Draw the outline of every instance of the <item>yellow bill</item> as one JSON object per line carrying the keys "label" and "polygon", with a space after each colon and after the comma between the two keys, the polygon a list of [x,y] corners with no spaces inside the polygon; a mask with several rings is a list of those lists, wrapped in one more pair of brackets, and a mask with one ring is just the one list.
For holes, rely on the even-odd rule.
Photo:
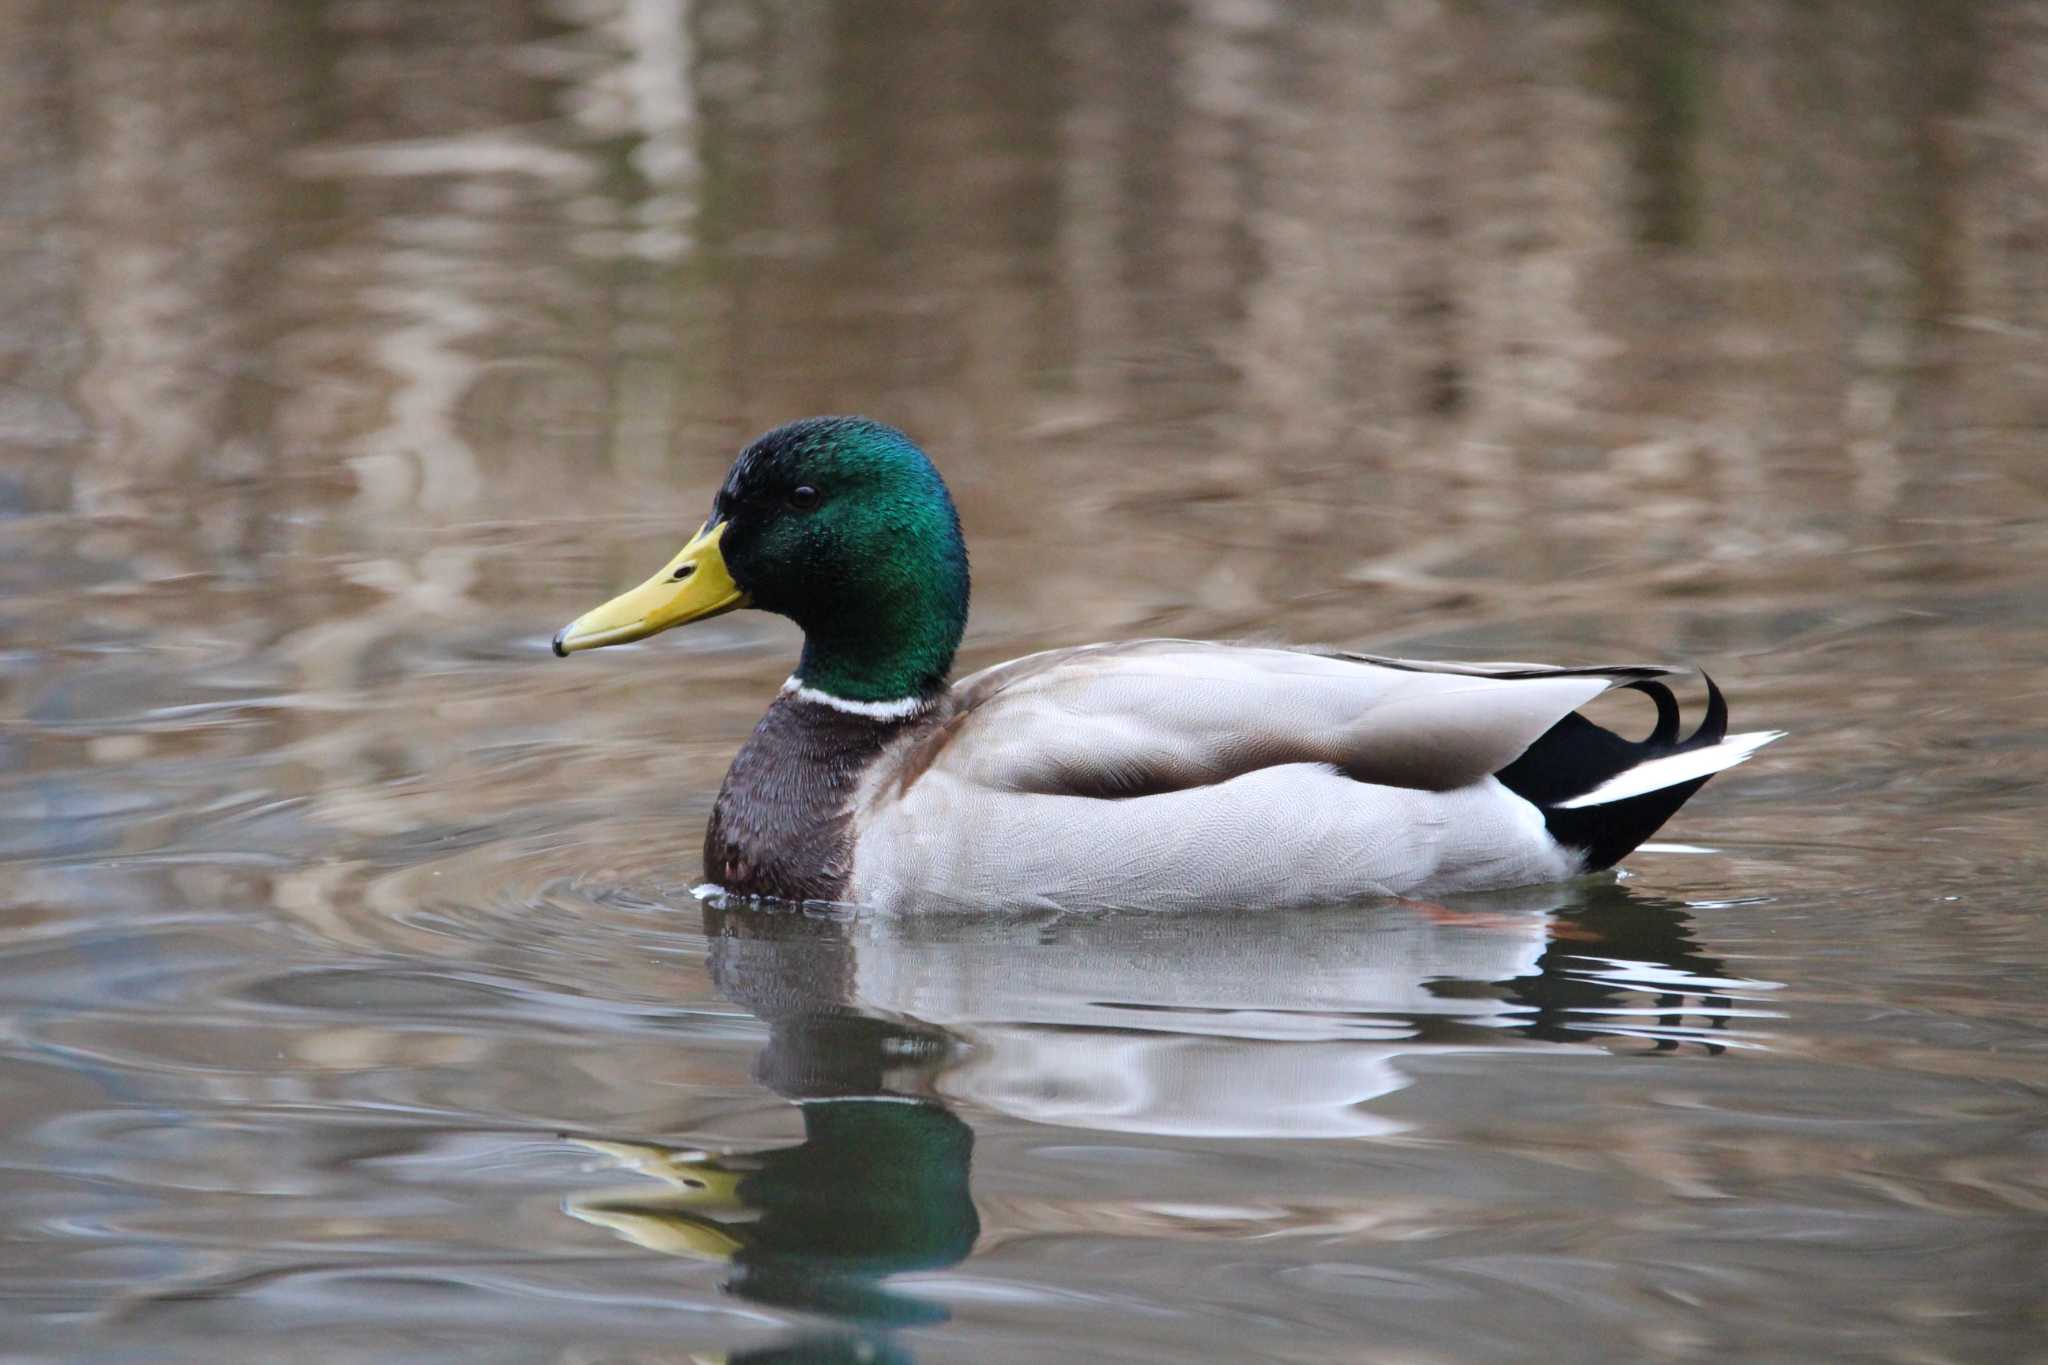
{"label": "yellow bill", "polygon": [[566,1199],[563,1210],[581,1221],[606,1228],[640,1246],[656,1252],[715,1262],[728,1262],[746,1245],[733,1230],[710,1218],[663,1207],[663,1194],[646,1197],[595,1192]]}
{"label": "yellow bill", "polygon": [[553,650],[561,658],[578,651],[641,639],[667,629],[748,605],[746,596],[733,581],[719,548],[727,524],[701,529],[665,567],[639,585],[577,618],[554,636]]}

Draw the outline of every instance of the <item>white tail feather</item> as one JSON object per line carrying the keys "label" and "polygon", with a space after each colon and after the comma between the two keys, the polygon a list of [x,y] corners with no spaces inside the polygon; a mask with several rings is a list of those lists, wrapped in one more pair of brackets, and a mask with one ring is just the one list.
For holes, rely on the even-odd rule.
{"label": "white tail feather", "polygon": [[1648,760],[1622,772],[1582,795],[1557,803],[1558,808],[1571,809],[1616,802],[1714,774],[1741,763],[1762,747],[1786,735],[1784,731],[1762,731],[1730,736],[1711,746]]}

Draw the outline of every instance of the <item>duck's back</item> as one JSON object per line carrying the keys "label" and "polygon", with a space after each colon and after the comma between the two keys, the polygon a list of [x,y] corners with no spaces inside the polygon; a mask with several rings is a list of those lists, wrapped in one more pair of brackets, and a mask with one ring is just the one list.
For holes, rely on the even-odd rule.
{"label": "duck's back", "polygon": [[[1430,895],[1555,880],[1603,863],[1555,835],[1559,805],[1619,773],[1688,745],[1701,750],[1722,738],[1702,732],[1681,745],[1665,733],[1662,667],[1563,669],[1521,664],[1442,664],[1180,641],[1144,641],[1035,655],[962,680],[931,722],[895,737],[862,784],[852,819],[853,857],[847,895],[866,904],[1051,904],[1065,906],[1313,903],[1383,894]],[[1571,713],[1617,684],[1660,692],[1658,734],[1635,746]],[[1700,774],[1627,845],[1632,848],[1704,778]],[[1763,740],[1719,755],[1732,764]],[[1571,716],[1560,740],[1544,743]]]}

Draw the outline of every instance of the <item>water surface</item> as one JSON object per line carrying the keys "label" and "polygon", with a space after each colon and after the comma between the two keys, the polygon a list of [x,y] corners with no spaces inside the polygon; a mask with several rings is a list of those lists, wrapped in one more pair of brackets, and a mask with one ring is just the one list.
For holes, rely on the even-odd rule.
{"label": "water surface", "polygon": [[[2048,960],[2040,792],[2048,774],[2048,15],[2037,3],[1017,4],[450,0],[436,5],[20,2],[0,13],[0,1084],[0,1333],[13,1359],[630,1360],[2038,1360],[2048,1282]],[[546,648],[555,627],[671,553],[743,440],[782,419],[863,410],[922,438],[957,490],[977,569],[967,667],[1055,644],[1149,633],[1266,638],[1452,657],[1699,661],[1729,689],[1736,724],[1794,736],[1706,789],[1622,877],[1431,905],[1334,906],[1298,915],[876,917],[772,914],[693,899],[702,823],[726,761],[789,667],[792,629],[751,613],[562,664]]]}

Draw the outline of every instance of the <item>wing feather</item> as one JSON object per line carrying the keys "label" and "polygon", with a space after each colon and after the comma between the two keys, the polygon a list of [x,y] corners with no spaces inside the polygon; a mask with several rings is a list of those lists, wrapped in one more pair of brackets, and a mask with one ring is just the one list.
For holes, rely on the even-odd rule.
{"label": "wing feather", "polygon": [[954,778],[997,791],[1107,797],[1149,795],[1223,782],[1263,768],[1295,763],[1325,764],[1358,781],[1436,791],[1466,786],[1508,765],[1558,720],[1613,686],[1672,672],[1652,665],[1559,669],[1540,665],[1448,663],[1177,640],[1149,640],[1056,651],[1026,657],[965,678],[953,690],[948,713],[901,765],[907,783],[936,765]]}

